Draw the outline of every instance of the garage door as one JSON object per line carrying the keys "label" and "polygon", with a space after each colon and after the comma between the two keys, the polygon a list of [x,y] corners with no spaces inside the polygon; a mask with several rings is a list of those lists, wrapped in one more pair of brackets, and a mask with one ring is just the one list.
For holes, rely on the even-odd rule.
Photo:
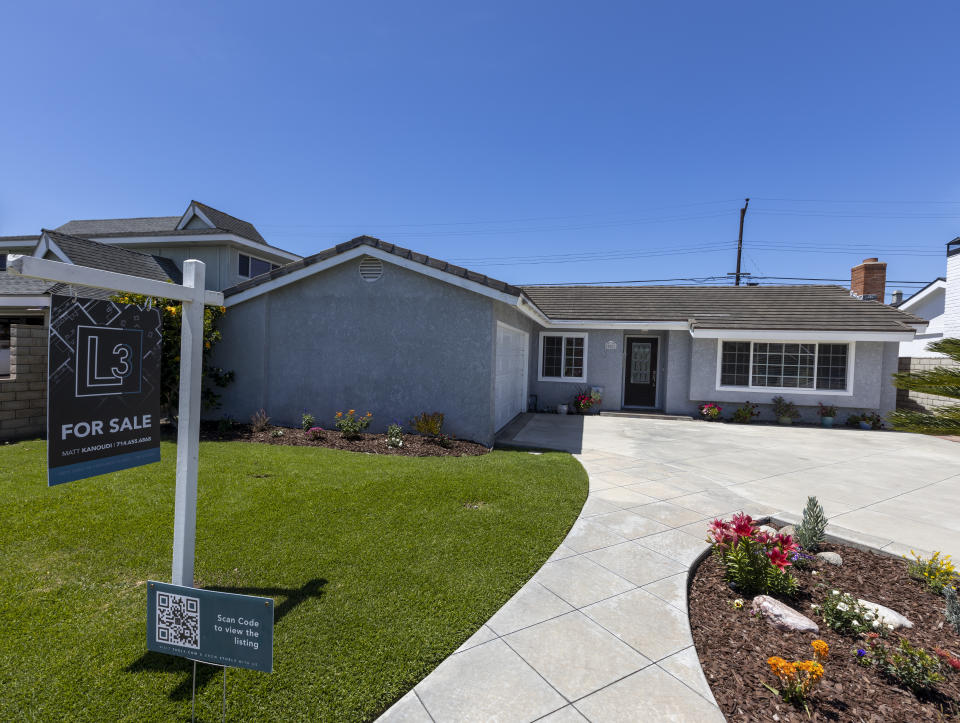
{"label": "garage door", "polygon": [[528,334],[511,326],[497,322],[496,359],[494,403],[495,430],[499,430],[518,414],[526,411],[528,347]]}

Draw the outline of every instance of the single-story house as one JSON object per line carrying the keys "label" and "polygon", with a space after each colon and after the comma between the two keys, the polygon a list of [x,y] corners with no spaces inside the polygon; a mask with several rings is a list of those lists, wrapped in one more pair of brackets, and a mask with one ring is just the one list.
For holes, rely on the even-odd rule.
{"label": "single-story house", "polygon": [[837,286],[514,286],[365,235],[224,289],[227,310],[214,363],[236,371],[236,381],[223,392],[221,414],[244,421],[261,408],[277,423],[297,425],[304,410],[314,414],[321,425],[331,426],[336,411],[373,412],[373,432],[395,421],[405,426],[419,412],[443,411],[449,433],[486,444],[519,413],[568,405],[579,390],[600,389],[603,410],[659,410],[674,414],[696,414],[699,403],[713,400],[730,409],[750,400],[765,410],[777,394],[798,404],[805,419],[814,420],[818,401],[838,407],[841,415],[870,409],[885,414],[896,407],[891,375],[897,370],[899,345],[926,328],[922,319],[877,300],[876,285],[886,266],[871,258],[852,270],[851,290]]}

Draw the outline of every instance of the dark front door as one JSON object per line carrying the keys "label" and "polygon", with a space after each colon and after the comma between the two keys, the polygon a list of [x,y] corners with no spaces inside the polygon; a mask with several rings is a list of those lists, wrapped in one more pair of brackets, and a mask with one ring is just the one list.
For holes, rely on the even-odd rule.
{"label": "dark front door", "polygon": [[636,337],[626,337],[626,353],[624,399],[624,406],[637,406],[652,407],[656,405],[656,391],[658,348],[658,338]]}

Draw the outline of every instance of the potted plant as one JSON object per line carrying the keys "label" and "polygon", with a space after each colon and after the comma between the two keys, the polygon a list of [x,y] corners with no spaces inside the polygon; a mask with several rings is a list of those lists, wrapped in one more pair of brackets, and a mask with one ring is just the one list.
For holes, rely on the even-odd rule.
{"label": "potted plant", "polygon": [[722,408],[718,404],[711,402],[707,402],[698,406],[701,417],[709,421],[716,421],[720,419]]}
{"label": "potted plant", "polygon": [[599,407],[599,404],[601,400],[599,395],[587,390],[581,390],[575,397],[573,402],[575,410],[580,414],[588,414],[590,409],[595,406]]}
{"label": "potted plant", "polygon": [[827,427],[832,427],[837,411],[836,407],[831,405],[825,405],[819,402],[818,403],[818,413],[820,417],[822,426]]}
{"label": "potted plant", "polygon": [[745,400],[744,404],[737,408],[733,413],[731,420],[736,423],[745,424],[751,423],[754,417],[759,416],[760,412],[757,409],[757,405]]}
{"label": "potted plant", "polygon": [[779,424],[784,425],[791,425],[793,420],[801,416],[794,403],[786,401],[783,396],[776,396],[771,400],[773,407],[773,411],[778,420]]}

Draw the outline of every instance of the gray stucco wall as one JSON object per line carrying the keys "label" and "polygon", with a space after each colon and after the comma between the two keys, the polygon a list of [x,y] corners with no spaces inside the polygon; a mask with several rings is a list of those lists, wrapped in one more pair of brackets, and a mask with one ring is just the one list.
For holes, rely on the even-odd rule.
{"label": "gray stucco wall", "polygon": [[838,407],[839,421],[856,412],[879,410],[882,415],[895,409],[896,394],[890,376],[896,371],[899,344],[895,342],[856,342],[855,347],[853,391],[849,394],[831,394],[822,392],[796,393],[755,389],[746,391],[716,389],[717,359],[717,339],[692,339],[690,386],[690,398],[693,410],[702,401],[728,402],[729,408],[724,410],[724,416],[746,400],[758,404],[763,419],[772,419],[770,402],[774,396],[780,395],[798,406],[802,421],[817,422],[817,402]]}
{"label": "gray stucco wall", "polygon": [[395,420],[407,428],[411,417],[421,412],[441,411],[447,415],[445,430],[459,437],[489,444],[493,442],[492,392],[494,300],[385,262],[382,278],[370,284],[358,275],[359,258],[227,309],[222,325],[223,341],[217,348],[216,363],[236,371],[236,381],[223,392],[222,407],[207,414],[210,419],[227,415],[244,422],[261,407],[277,424],[298,426],[305,407],[325,428],[332,428],[335,412],[354,408],[361,414],[374,413],[371,431],[382,431]]}

